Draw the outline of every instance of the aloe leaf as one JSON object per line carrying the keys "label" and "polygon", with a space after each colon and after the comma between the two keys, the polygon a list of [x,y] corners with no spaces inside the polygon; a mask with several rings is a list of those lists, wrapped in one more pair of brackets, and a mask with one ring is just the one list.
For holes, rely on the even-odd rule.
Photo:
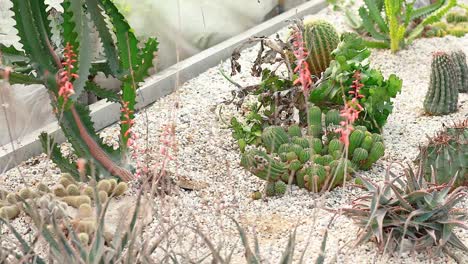
{"label": "aloe leaf", "polygon": [[54,142],[53,138],[48,135],[48,134],[44,132],[40,134],[39,138],[41,142],[42,146],[46,153],[46,154],[50,155],[51,160],[59,167],[62,172],[67,172],[71,174],[75,180],[79,181],[81,180],[75,164],[71,163],[69,159],[65,158],[62,154],[59,146]]}
{"label": "aloe leaf", "polygon": [[40,80],[35,78],[34,76],[30,75],[23,74],[15,72],[11,72],[9,78],[9,83],[12,84],[23,84],[27,85],[32,84],[42,84],[44,83]]}
{"label": "aloe leaf", "polygon": [[13,5],[12,9],[16,23],[15,27],[18,31],[18,36],[25,52],[31,59],[34,67],[38,70],[41,75],[46,72],[55,73],[57,70],[52,54],[55,56],[54,52],[49,40],[51,35],[49,25],[47,18],[46,7],[43,0],[12,0]]}
{"label": "aloe leaf", "polygon": [[376,4],[375,0],[364,0],[365,3],[369,11],[369,13],[372,19],[375,21],[381,32],[388,33],[389,31],[389,29],[386,23],[381,14],[381,11]]}
{"label": "aloe leaf", "polygon": [[111,102],[120,102],[120,98],[118,94],[115,92],[101,87],[95,83],[93,82],[89,82],[89,81],[86,83],[85,90],[92,93],[98,97],[103,98]]}
{"label": "aloe leaf", "polygon": [[245,253],[244,253],[246,260],[248,264],[258,264],[260,263],[256,256],[253,253],[249,245],[247,236],[244,229],[243,229],[237,221],[233,218],[231,218],[232,220],[235,224],[239,233],[241,240],[245,250]]}
{"label": "aloe leaf", "polygon": [[[11,231],[15,237],[21,245],[21,249],[24,254],[30,254],[33,250],[29,245],[22,237],[14,227],[6,220],[0,217],[0,222],[1,222],[7,226]],[[37,263],[41,264],[45,264],[45,261],[40,257],[37,258]]]}
{"label": "aloe leaf", "polygon": [[155,52],[157,52],[159,44],[155,38],[149,38],[145,44],[144,48],[142,49],[141,58],[141,64],[137,66],[134,75],[135,82],[141,82],[145,79],[144,78],[148,76],[148,71],[152,66],[153,68],[153,61]]}
{"label": "aloe leaf", "polygon": [[374,24],[367,10],[363,7],[362,6],[359,10],[359,14],[362,19],[363,23],[364,24],[362,24],[366,31],[369,32],[374,39],[384,41],[388,40],[388,37],[385,35],[381,33],[380,33],[375,29]]}
{"label": "aloe leaf", "polygon": [[29,61],[29,59],[23,51],[18,51],[15,47],[11,46],[4,46],[6,45],[0,43],[0,50],[1,56],[0,58],[3,63],[4,64],[8,65],[15,64],[26,65]]}
{"label": "aloe leaf", "polygon": [[441,7],[443,6],[446,1],[447,0],[439,0],[439,1],[429,5],[416,9],[415,9],[411,12],[411,16],[410,20],[413,20],[418,18],[429,14],[437,10]]}
{"label": "aloe leaf", "polygon": [[98,0],[84,0],[86,1],[91,18],[99,34],[100,40],[103,46],[104,52],[106,56],[106,64],[108,65],[111,72],[114,77],[119,77],[121,73],[119,66],[119,62],[118,53],[113,40],[112,36],[109,31],[104,15],[102,14],[101,7],[98,2]]}
{"label": "aloe leaf", "polygon": [[124,70],[124,74],[129,74],[140,62],[138,59],[138,42],[131,28],[123,16],[118,9],[111,0],[100,0],[99,3],[107,15],[110,19],[114,27],[113,29],[117,40],[117,46],[118,54],[120,58],[121,66]]}
{"label": "aloe leaf", "polygon": [[295,228],[292,234],[290,234],[286,248],[283,253],[283,254],[279,263],[282,264],[290,264],[293,262],[293,258],[295,249],[295,246],[296,242],[295,241],[297,228]]}

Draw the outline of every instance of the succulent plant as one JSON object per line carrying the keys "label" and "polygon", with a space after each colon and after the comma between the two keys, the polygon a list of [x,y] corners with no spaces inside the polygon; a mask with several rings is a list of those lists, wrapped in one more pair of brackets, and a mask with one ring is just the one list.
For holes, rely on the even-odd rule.
{"label": "succulent plant", "polygon": [[[337,137],[337,133],[326,130],[329,126],[333,126],[341,120],[336,117],[336,112],[328,113],[328,122],[325,116],[325,128],[322,128],[322,113],[319,107],[311,107],[308,117],[310,121],[309,130],[309,135],[299,137],[297,132],[288,133],[282,128],[277,126],[266,128],[262,136],[271,147],[267,153],[260,148],[253,148],[243,153],[240,165],[253,174],[267,182],[266,192],[268,196],[275,195],[275,184],[295,184],[310,191],[319,192],[331,189],[350,179],[352,173],[357,169],[369,169],[371,165],[384,155],[384,147],[381,135],[369,133],[365,126],[357,126],[351,134],[348,160],[344,158],[344,145]],[[258,194],[254,193],[252,197],[259,199]],[[298,130],[294,128],[287,131]]]}
{"label": "succulent plant", "polygon": [[[429,143],[421,148],[417,162],[421,163],[423,174],[429,182],[434,175],[435,177],[434,181],[438,184],[447,184],[458,174],[457,180],[454,183],[454,187],[463,186],[468,186],[468,118],[451,126],[446,127],[443,131],[441,131],[434,137],[429,139]],[[434,169],[435,175],[432,174]]]}
{"label": "succulent plant", "polygon": [[408,245],[410,250],[420,251],[425,250],[432,246],[438,246],[437,250],[444,249],[449,244],[464,251],[468,251],[467,247],[461,242],[454,231],[455,227],[466,228],[466,220],[468,216],[466,211],[454,207],[467,196],[466,187],[460,187],[449,193],[456,179],[454,178],[446,185],[438,185],[434,182],[426,181],[421,170],[415,171],[410,168],[406,169],[404,178],[399,177],[392,173],[389,167],[383,186],[363,178],[359,178],[363,185],[370,193],[358,198],[352,203],[352,207],[341,209],[342,213],[351,218],[360,229],[358,235],[357,244],[364,243],[372,239],[377,243],[380,250],[406,250]]}
{"label": "succulent plant", "polygon": [[451,57],[454,62],[458,68],[458,81],[459,79],[458,88],[459,92],[466,93],[468,93],[468,68],[466,60],[466,56],[464,52],[460,50],[454,52],[452,52]]}
{"label": "succulent plant", "polygon": [[287,133],[282,127],[276,126],[272,126],[265,128],[262,134],[262,138],[263,144],[265,147],[269,152],[273,152],[277,151],[280,146],[285,143],[289,143],[289,137]]}
{"label": "succulent plant", "polygon": [[427,113],[433,115],[444,115],[457,111],[458,95],[458,77],[459,75],[457,66],[452,59],[450,55],[444,52],[434,52],[432,62],[429,88],[424,101],[424,108]]}
{"label": "succulent plant", "polygon": [[311,74],[320,78],[322,72],[324,72],[329,66],[332,59],[331,52],[337,47],[340,40],[337,32],[333,25],[326,21],[311,18],[304,20],[304,29],[303,36],[307,50],[309,54],[308,61],[309,67]]}
{"label": "succulent plant", "polygon": [[458,12],[451,12],[446,15],[446,21],[449,23],[454,23],[467,22],[468,20],[468,15]]}

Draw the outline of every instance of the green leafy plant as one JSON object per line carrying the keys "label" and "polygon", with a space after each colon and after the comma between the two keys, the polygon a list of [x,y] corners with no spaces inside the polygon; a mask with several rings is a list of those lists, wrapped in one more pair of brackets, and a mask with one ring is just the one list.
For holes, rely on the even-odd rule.
{"label": "green leafy plant", "polygon": [[403,177],[394,175],[389,168],[382,186],[360,177],[364,188],[371,193],[355,199],[351,208],[341,208],[343,214],[351,218],[360,228],[356,244],[364,243],[370,240],[375,241],[381,251],[408,250],[422,251],[436,245],[438,253],[442,250],[448,251],[447,244],[466,252],[468,249],[454,232],[455,228],[467,229],[466,220],[468,216],[465,210],[456,207],[459,202],[467,197],[466,187],[458,187],[450,193],[453,187],[456,177],[446,184],[442,185],[426,181],[421,170],[406,169]]}
{"label": "green leafy plant", "polygon": [[[61,45],[65,50],[52,46],[51,39],[50,21],[46,11],[47,7],[43,0],[13,0],[13,12],[17,30],[24,52],[10,47],[0,46],[0,51],[11,69],[10,83],[39,83],[45,85],[50,94],[53,108],[56,113],[59,124],[77,156],[93,162],[99,172],[98,176],[114,176],[127,181],[133,177],[128,168],[125,156],[126,148],[131,142],[131,128],[133,121],[138,83],[143,80],[152,64],[153,57],[158,45],[157,41],[151,38],[139,49],[139,43],[129,25],[111,0],[66,0],[61,4],[64,10],[61,34]],[[115,150],[104,144],[95,131],[88,107],[81,104],[77,100],[84,91],[92,92],[111,101],[121,102],[121,126],[120,148]],[[76,179],[80,179],[75,165],[67,158],[62,156],[59,148],[47,134],[41,134],[41,140],[44,148],[54,162],[64,171],[70,172]],[[122,81],[121,94],[112,93],[89,81],[87,77],[101,71]],[[91,54],[92,50],[90,36],[92,24],[99,36],[106,58],[105,62],[93,62]]]}
{"label": "green leafy plant", "polygon": [[[422,146],[417,161],[422,164],[422,170],[427,181],[434,181],[438,184],[446,184],[451,181],[457,174],[457,179],[454,183],[454,187],[463,186],[468,186],[468,119],[467,119],[446,127],[434,137],[431,138],[427,145]],[[433,171],[435,171],[435,179],[430,179],[433,175]]]}
{"label": "green leafy plant", "polygon": [[430,5],[417,9],[413,9],[414,1],[392,0],[365,0],[365,5],[359,8],[359,14],[362,20],[362,25],[367,32],[374,40],[366,42],[369,47],[382,48],[390,48],[392,52],[396,52],[407,45],[412,43],[416,38],[420,36],[425,27],[441,20],[446,13],[457,4],[456,0],[440,0]]}
{"label": "green leafy plant", "polygon": [[336,108],[342,106],[345,101],[351,100],[349,91],[353,81],[353,76],[356,71],[359,71],[361,76],[361,82],[364,86],[359,91],[364,97],[358,100],[363,109],[358,120],[356,120],[356,125],[361,125],[366,126],[369,131],[381,133],[388,117],[391,113],[393,109],[393,104],[391,101],[401,90],[402,84],[402,80],[392,73],[386,80],[381,72],[370,67],[369,59],[370,51],[366,46],[366,42],[354,33],[346,33],[341,36],[341,41],[337,49],[331,53],[334,59],[331,63],[329,68],[325,71],[323,79],[319,84],[316,89],[312,90],[309,97],[309,101],[324,109]]}

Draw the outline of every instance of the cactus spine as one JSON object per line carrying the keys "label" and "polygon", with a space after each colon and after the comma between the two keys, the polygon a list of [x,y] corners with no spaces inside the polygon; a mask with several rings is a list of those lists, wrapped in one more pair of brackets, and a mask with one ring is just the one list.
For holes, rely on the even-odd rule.
{"label": "cactus spine", "polygon": [[432,72],[431,72],[429,88],[424,101],[424,107],[426,112],[432,115],[444,115],[457,111],[458,95],[458,74],[457,67],[449,54],[442,52],[437,52],[433,54],[432,67]]}
{"label": "cactus spine", "polygon": [[338,46],[339,40],[339,36],[334,27],[334,26],[327,22],[322,20],[306,19],[304,22],[304,30],[303,34],[306,47],[308,51],[309,55],[308,61],[311,74],[320,78],[322,72],[324,72],[329,66],[332,59],[331,52]]}

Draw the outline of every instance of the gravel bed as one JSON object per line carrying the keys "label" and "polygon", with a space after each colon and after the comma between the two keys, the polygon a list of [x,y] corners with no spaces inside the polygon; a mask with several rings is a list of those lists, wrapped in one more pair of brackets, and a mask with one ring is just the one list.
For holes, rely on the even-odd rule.
{"label": "gravel bed", "polygon": [[[196,227],[217,245],[223,243],[224,249],[222,253],[227,255],[233,249],[233,263],[245,263],[244,254],[236,227],[230,217],[234,218],[246,229],[251,241],[254,229],[258,237],[261,253],[266,263],[278,263],[290,233],[296,228],[296,251],[301,252],[309,242],[305,256],[305,263],[312,263],[319,254],[323,233],[334,214],[318,208],[328,207],[335,209],[348,204],[363,191],[349,187],[336,189],[321,197],[296,188],[284,197],[253,201],[249,197],[251,192],[262,188],[263,182],[245,171],[239,165],[240,155],[230,131],[222,121],[237,113],[233,106],[223,106],[220,119],[219,108],[223,101],[230,99],[235,87],[223,78],[216,67],[185,83],[174,93],[158,101],[144,111],[137,114],[135,132],[139,137],[136,144],[143,148],[147,136],[153,164],[159,157],[162,126],[174,121],[176,125],[177,151],[169,166],[174,178],[181,176],[209,184],[207,188],[195,191],[176,190],[170,195],[156,198],[153,205],[154,219],[144,232],[145,237],[154,237],[173,224],[189,224]],[[395,55],[386,50],[374,50],[370,62],[386,75],[394,73],[403,79],[403,89],[394,102],[395,108],[385,128],[384,137],[386,148],[386,156],[376,163],[369,172],[358,172],[381,183],[387,166],[393,162],[411,162],[418,154],[418,146],[426,141],[425,135],[432,135],[441,128],[443,124],[468,117],[468,94],[460,94],[458,112],[440,117],[427,116],[423,114],[422,105],[429,81],[431,53],[441,49],[446,50],[461,49],[468,53],[468,37],[456,38],[450,36],[445,38],[419,39],[411,46]],[[405,253],[401,256],[379,255],[373,242],[354,247],[353,243],[358,230],[355,225],[345,217],[338,217],[328,230],[326,262],[351,263],[455,263],[452,259],[428,254],[411,254]],[[42,154],[25,162],[0,176],[0,186],[10,190],[41,182],[52,185],[57,181],[60,171]],[[191,259],[200,259],[209,251],[201,239],[195,237],[193,230],[182,227],[173,234],[167,246],[174,252]],[[241,62],[244,71],[233,79],[244,85],[257,83],[258,79],[251,78],[248,69],[256,55],[257,46],[243,51]],[[329,10],[324,10],[318,16],[334,22],[337,28],[347,28],[341,18]],[[24,216],[12,221],[22,234],[27,234],[30,221]],[[102,137],[112,142],[118,137],[118,128],[113,126],[102,131]],[[464,244],[468,244],[468,231],[457,230]],[[230,72],[229,61],[219,64],[226,72]],[[468,255],[455,250],[456,255],[468,262]],[[162,251],[157,251],[154,257],[161,262]],[[301,254],[295,253],[295,260],[299,260]],[[394,170],[401,173],[401,168],[395,166]],[[464,200],[463,208],[467,208],[468,202]]]}

